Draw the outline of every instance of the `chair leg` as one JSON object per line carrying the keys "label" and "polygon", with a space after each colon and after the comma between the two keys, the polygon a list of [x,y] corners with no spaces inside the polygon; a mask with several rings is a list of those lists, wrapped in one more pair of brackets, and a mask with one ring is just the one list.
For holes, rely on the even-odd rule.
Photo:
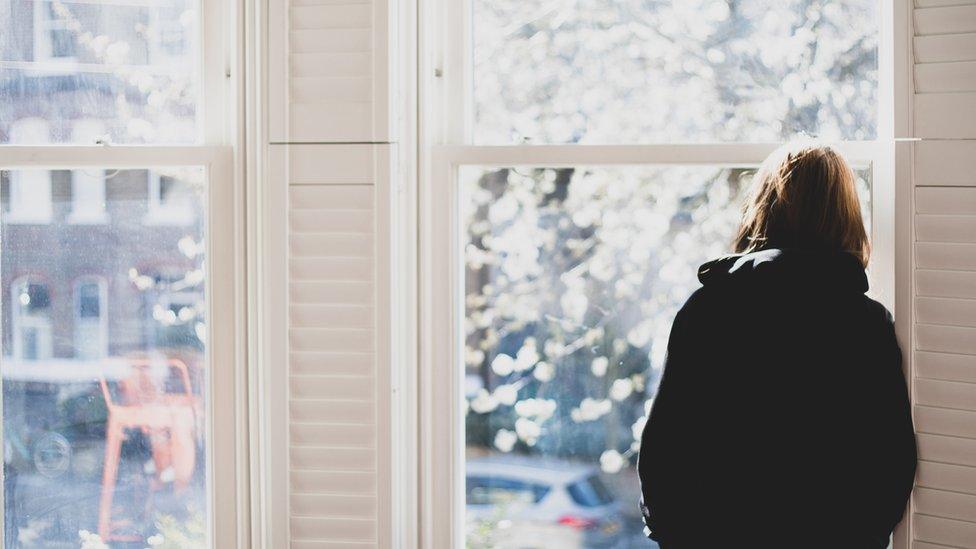
{"label": "chair leg", "polygon": [[111,535],[112,524],[111,519],[113,499],[117,478],[123,432],[122,425],[110,418],[107,427],[104,464],[99,513],[99,523],[98,532],[103,542],[108,541]]}

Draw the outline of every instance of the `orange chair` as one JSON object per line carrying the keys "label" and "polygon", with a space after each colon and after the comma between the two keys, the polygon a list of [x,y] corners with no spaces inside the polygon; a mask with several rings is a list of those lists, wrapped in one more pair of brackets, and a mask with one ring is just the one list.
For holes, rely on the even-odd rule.
{"label": "orange chair", "polygon": [[[149,438],[155,469],[155,476],[150,484],[150,491],[162,489],[166,481],[161,477],[165,471],[172,469],[175,490],[184,490],[192,479],[196,458],[195,438],[198,418],[202,416],[201,399],[193,393],[188,369],[185,363],[177,359],[168,359],[165,363],[169,370],[165,376],[153,376],[153,367],[158,361],[139,359],[130,362],[130,374],[117,382],[120,403],[115,401],[104,376],[99,381],[108,411],[105,455],[99,513],[98,533],[103,541],[144,541],[138,536],[113,533],[116,526],[112,521],[112,507],[119,466],[121,446],[128,429],[139,429]],[[166,381],[175,369],[183,385],[183,393],[167,393]]]}

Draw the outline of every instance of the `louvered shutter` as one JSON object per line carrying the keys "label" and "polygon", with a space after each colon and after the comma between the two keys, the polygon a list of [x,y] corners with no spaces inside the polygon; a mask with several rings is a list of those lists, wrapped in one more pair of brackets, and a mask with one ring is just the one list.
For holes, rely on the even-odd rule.
{"label": "louvered shutter", "polygon": [[914,370],[913,392],[920,461],[912,515],[912,546],[919,549],[953,547],[976,548],[976,0],[916,0],[914,12],[914,135],[923,139],[914,145]]}
{"label": "louvered shutter", "polygon": [[389,267],[390,187],[395,145],[391,143],[388,64],[390,36],[387,3],[358,0],[270,0],[269,7],[268,153],[267,180],[263,204],[267,224],[263,229],[265,260],[265,362],[268,482],[266,492],[267,543],[272,547],[303,549],[365,549],[391,546],[391,464],[389,340]]}

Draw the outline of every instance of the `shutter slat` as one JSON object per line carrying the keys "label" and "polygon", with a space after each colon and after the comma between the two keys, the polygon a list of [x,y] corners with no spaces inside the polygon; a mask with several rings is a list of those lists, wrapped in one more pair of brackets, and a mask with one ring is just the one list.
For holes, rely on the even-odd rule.
{"label": "shutter slat", "polygon": [[[290,173],[292,186],[289,191],[291,209],[373,209],[373,188],[368,185],[330,185],[326,184],[304,185],[301,177],[303,170],[316,171],[313,158],[316,153],[308,147],[292,145],[288,147],[291,158]],[[371,174],[371,164],[368,170],[361,167],[356,158],[351,159],[343,164],[338,157],[345,155],[361,156],[358,160],[371,159],[372,154],[355,153],[345,147],[336,146],[334,151],[330,146],[328,152],[320,152],[320,161],[326,162],[319,170],[345,169],[356,172],[354,177],[367,179]],[[302,158],[308,159],[307,166],[301,162]],[[348,184],[359,181],[347,181]]]}
{"label": "shutter slat", "polygon": [[371,6],[367,4],[338,4],[330,5],[293,6],[290,10],[290,17],[291,29],[306,29],[325,30],[358,28],[369,29],[371,24]]}
{"label": "shutter slat", "polygon": [[976,0],[915,0],[914,4],[916,8],[939,7],[967,5],[976,5]]}
{"label": "shutter slat", "polygon": [[325,422],[369,424],[375,422],[375,406],[372,401],[342,400],[327,401],[323,400],[292,400],[290,404],[290,420],[300,422]]}
{"label": "shutter slat", "polygon": [[916,511],[921,514],[932,515],[954,519],[976,522],[976,495],[964,494],[924,488],[918,488],[915,493]]}
{"label": "shutter slat", "polygon": [[368,136],[372,126],[371,115],[373,107],[372,102],[360,102],[331,102],[319,104],[301,103],[292,103],[289,118],[292,129],[292,138],[297,141],[313,141],[318,139],[327,140],[342,135]]}
{"label": "shutter slat", "polygon": [[919,8],[914,10],[915,35],[919,36],[939,34],[948,34],[976,32],[976,5],[955,6],[924,8]]}
{"label": "shutter slat", "polygon": [[363,329],[372,327],[374,321],[372,308],[364,305],[307,304],[293,304],[289,311],[289,320],[293,327],[316,327],[324,324],[333,325],[340,325],[350,328]]}
{"label": "shutter slat", "polygon": [[353,232],[365,234],[371,234],[373,226],[372,210],[342,209],[306,209],[292,211],[289,216],[290,230],[294,233],[317,233],[340,232]]}
{"label": "shutter slat", "polygon": [[916,259],[918,268],[929,269],[963,270],[970,271],[976,270],[976,244],[964,243],[916,243]]}
{"label": "shutter slat", "polygon": [[976,383],[976,356],[972,355],[916,351],[915,358],[916,375],[920,378],[936,379]]}
{"label": "shutter slat", "polygon": [[950,35],[940,35],[917,37],[914,40],[915,61],[919,63],[964,61],[976,60],[976,34],[952,34]]}
{"label": "shutter slat", "polygon": [[374,375],[374,358],[372,353],[343,353],[331,351],[327,352],[293,352],[290,355],[291,372],[296,375]]}
{"label": "shutter slat", "polygon": [[343,447],[376,448],[376,434],[373,426],[351,424],[299,423],[291,423],[289,432],[292,444],[299,446],[320,446],[325,447],[333,444]]}
{"label": "shutter slat", "polygon": [[371,282],[348,281],[303,281],[290,283],[290,299],[292,303],[303,304],[339,304],[371,306],[373,297],[373,286]]}
{"label": "shutter slat", "polygon": [[317,101],[338,102],[359,102],[372,100],[372,82],[369,78],[357,77],[306,77],[304,78],[293,78],[291,85],[291,99],[296,103],[313,103]]}
{"label": "shutter slat", "polygon": [[976,172],[969,168],[969,163],[976,153],[976,141],[948,141],[923,141],[915,144],[915,182],[918,187],[924,187],[928,185],[974,187],[961,189],[930,188],[916,188],[917,213],[967,214],[976,214]]}
{"label": "shutter slat", "polygon": [[292,328],[289,332],[289,347],[296,352],[310,351],[315,352],[369,352],[373,350],[374,333],[372,330],[356,329],[324,328]]}
{"label": "shutter slat", "polygon": [[931,324],[957,326],[976,327],[976,300],[970,299],[955,299],[920,297],[916,299],[916,308],[917,322],[925,324]]}
{"label": "shutter slat", "polygon": [[289,485],[292,493],[311,493],[361,495],[376,495],[376,476],[366,472],[320,471],[293,469],[289,476]]}
{"label": "shutter slat", "polygon": [[304,208],[306,203],[321,209],[373,209],[373,188],[371,183],[375,177],[376,154],[373,147],[360,145],[332,145],[325,147],[317,145],[289,145],[288,150],[289,181],[292,186],[290,191],[293,204],[302,203],[299,207]]}
{"label": "shutter slat", "polygon": [[954,92],[952,93],[936,93],[916,94],[914,99],[915,107],[915,132],[917,137],[926,138],[965,139],[976,138],[976,92]]}
{"label": "shutter slat", "polygon": [[341,53],[294,53],[289,56],[290,73],[292,77],[371,77],[370,54],[359,52],[343,52]]}
{"label": "shutter slat", "polygon": [[976,215],[918,215],[916,219],[916,237],[918,242],[949,242],[976,243]]}
{"label": "shutter slat", "polygon": [[290,450],[292,467],[299,469],[324,470],[375,471],[375,450],[359,448],[315,447],[305,447],[293,446]]}
{"label": "shutter slat", "polygon": [[927,402],[920,398],[918,399],[920,406],[916,406],[916,416],[915,423],[917,431],[923,433],[972,438],[976,438],[976,412],[968,410],[960,410],[930,407],[926,406]]}
{"label": "shutter slat", "polygon": [[916,539],[965,549],[976,549],[976,523],[943,518],[926,515],[916,514],[913,526]]}
{"label": "shutter slat", "polygon": [[965,438],[919,433],[917,435],[919,459],[942,463],[971,466],[976,466],[976,440]]}
{"label": "shutter slat", "polygon": [[970,467],[920,461],[918,465],[918,485],[931,488],[941,489],[964,492],[976,495],[976,467]]}
{"label": "shutter slat", "polygon": [[976,90],[976,61],[967,61],[965,62],[928,63],[915,64],[915,89],[916,93],[951,92],[963,92]]}
{"label": "shutter slat", "polygon": [[295,494],[290,497],[291,508],[294,516],[302,517],[347,518],[369,519],[375,517],[377,509],[375,496],[359,496],[324,494]]}
{"label": "shutter slat", "polygon": [[292,254],[305,257],[370,257],[373,252],[372,247],[373,235],[357,233],[328,233],[324,234],[306,233],[293,233],[289,240]]}
{"label": "shutter slat", "polygon": [[[371,377],[365,376],[292,376],[290,383],[290,390],[292,398],[299,399],[307,398],[314,399],[359,399],[366,400],[374,398],[374,382]],[[368,331],[370,340],[373,334]],[[334,348],[330,344],[328,348]]]}
{"label": "shutter slat", "polygon": [[290,276],[292,280],[301,281],[317,280],[326,281],[371,281],[373,277],[373,264],[371,258],[365,257],[299,257],[289,260]]}
{"label": "shutter slat", "polygon": [[976,299],[976,272],[924,270],[917,270],[916,275],[916,290],[918,296],[945,297]]}
{"label": "shutter slat", "polygon": [[[372,33],[370,28],[335,28],[325,33],[318,29],[302,30],[293,28],[289,34],[290,53],[298,53],[332,52],[334,53],[369,52],[371,48]],[[294,86],[291,91],[294,93]]]}
{"label": "shutter slat", "polygon": [[350,541],[375,541],[376,524],[375,520],[369,519],[335,518],[319,518],[293,517],[290,522],[293,539],[324,539]]}
{"label": "shutter slat", "polygon": [[976,355],[976,329],[971,328],[918,324],[916,328],[917,344],[917,349],[921,350],[960,354]]}

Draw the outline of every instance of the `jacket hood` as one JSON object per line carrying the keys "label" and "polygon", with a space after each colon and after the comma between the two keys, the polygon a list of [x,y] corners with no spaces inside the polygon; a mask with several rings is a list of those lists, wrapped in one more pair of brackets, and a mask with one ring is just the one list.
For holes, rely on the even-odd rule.
{"label": "jacket hood", "polygon": [[859,260],[855,255],[845,252],[825,252],[789,249],[766,249],[750,253],[726,255],[705,263],[699,268],[698,277],[702,285],[715,285],[732,281],[768,285],[785,285],[794,288],[840,290],[846,290],[864,294],[868,289],[867,276]]}

